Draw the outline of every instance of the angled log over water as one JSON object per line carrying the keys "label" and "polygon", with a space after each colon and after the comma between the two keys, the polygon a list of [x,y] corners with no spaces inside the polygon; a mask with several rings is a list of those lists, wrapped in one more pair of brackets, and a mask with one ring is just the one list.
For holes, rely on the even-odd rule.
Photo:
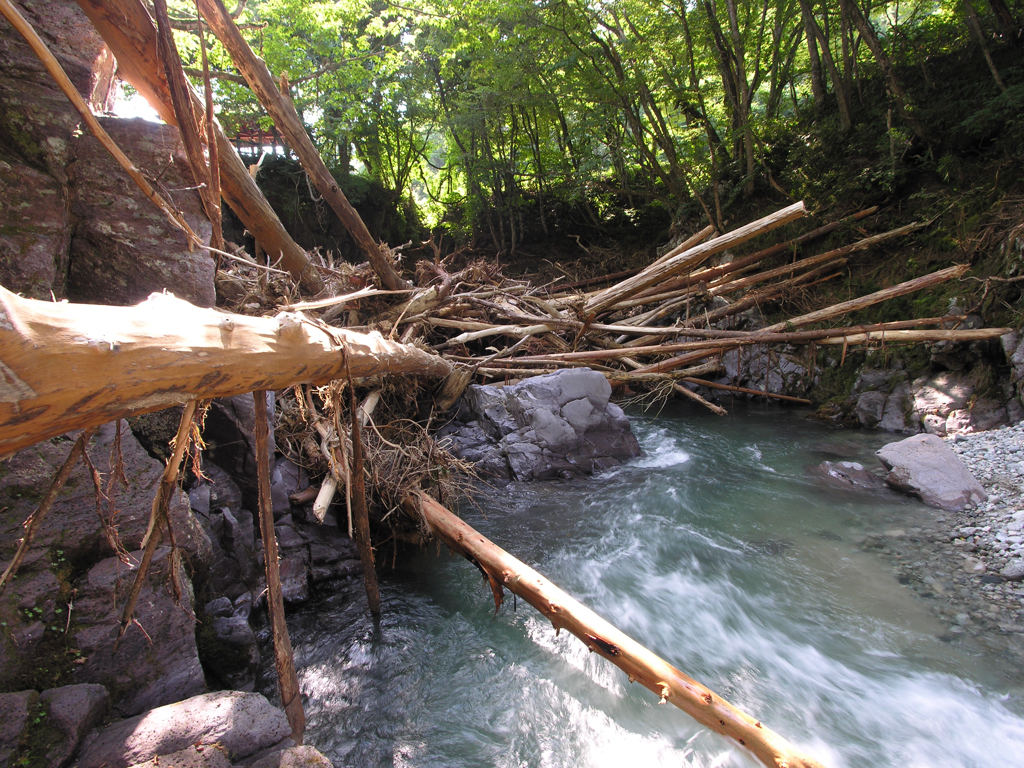
{"label": "angled log over water", "polygon": [[[161,60],[157,57],[158,44],[157,31],[146,9],[139,0],[77,0],[79,4],[117,60],[119,74],[137,90],[168,124],[177,125],[169,88]],[[221,190],[224,199],[265,250],[276,259],[280,254],[282,266],[305,288],[314,293],[323,290],[323,282],[302,248],[294,242],[252,178],[229,140],[216,124],[217,152],[221,176]],[[194,92],[191,96],[197,114],[205,109]]]}
{"label": "angled log over water", "polygon": [[99,425],[120,417],[158,410],[193,399],[228,396],[264,389],[281,389],[303,382],[321,384],[348,375],[359,378],[388,373],[406,373],[444,378],[453,364],[417,348],[389,341],[376,333],[366,334],[325,326],[298,313],[282,313],[272,318],[248,317],[199,308],[169,295],[156,294],[133,308],[46,302],[21,298],[0,287],[0,457],[66,431]]}
{"label": "angled log over water", "polygon": [[631,681],[638,682],[659,696],[662,703],[670,702],[710,729],[733,740],[750,751],[769,768],[823,768],[821,763],[805,755],[779,735],[767,728],[620,631],[531,568],[500,548],[426,494],[420,493],[406,498],[404,509],[415,517],[422,517],[433,534],[456,552],[473,562],[485,574],[499,606],[505,588],[527,601],[551,621],[556,630],[565,629],[585,643],[590,651],[597,653],[625,672]]}

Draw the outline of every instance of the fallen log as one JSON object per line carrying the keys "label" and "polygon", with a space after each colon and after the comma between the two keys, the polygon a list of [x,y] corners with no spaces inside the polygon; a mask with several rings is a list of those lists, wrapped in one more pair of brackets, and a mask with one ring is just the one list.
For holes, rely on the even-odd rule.
{"label": "fallen log", "polygon": [[772,332],[823,321],[865,308],[886,300],[924,289],[948,280],[960,277],[968,271],[971,266],[964,264],[951,267],[883,289],[874,293],[834,305],[766,327],[764,332]]}
{"label": "fallen log", "polygon": [[[76,0],[118,61],[118,74],[137,90],[168,124],[177,125],[169,88],[157,51],[157,33],[148,12],[139,0]],[[280,255],[282,266],[308,291],[316,293],[324,289],[323,281],[303,250],[289,235],[258,187],[222,129],[216,125],[217,154],[221,176],[221,191],[224,199],[265,250],[276,258]],[[191,96],[199,112],[204,108],[193,92]]]}
{"label": "fallen log", "polygon": [[197,0],[197,4],[203,16],[278,128],[284,135],[299,158],[310,179],[341,221],[359,248],[364,254],[385,288],[395,290],[408,288],[410,284],[397,274],[391,262],[390,251],[375,240],[336,182],[309,136],[290,99],[279,91],[265,63],[254,54],[220,0]]}
{"label": "fallen log", "polygon": [[588,648],[624,671],[632,682],[638,682],[656,694],[660,703],[672,703],[703,725],[743,746],[770,768],[823,768],[822,764],[800,751],[780,735],[765,727],[760,721],[741,711],[634,640],[560,589],[540,574],[506,552],[424,493],[406,496],[403,507],[414,519],[422,518],[433,535],[478,567],[487,579],[499,608],[506,588],[529,603],[551,621],[557,631],[565,629],[583,642]]}
{"label": "fallen log", "polygon": [[0,287],[0,457],[66,431],[100,425],[116,418],[158,410],[194,399],[228,396],[264,389],[282,389],[301,382],[320,384],[345,376],[347,364],[355,378],[390,373],[407,373],[442,378],[450,372],[452,363],[417,348],[385,340],[379,333],[363,334],[316,324],[299,313],[282,313],[272,318],[258,318],[199,308],[170,295],[156,294],[133,308],[46,302],[21,298]]}
{"label": "fallen log", "polygon": [[584,305],[582,313],[585,317],[591,317],[603,310],[677,273],[696,266],[711,256],[741,244],[758,235],[763,234],[802,217],[807,212],[802,201],[782,210],[682,252],[665,261],[660,260],[643,272],[595,295]]}

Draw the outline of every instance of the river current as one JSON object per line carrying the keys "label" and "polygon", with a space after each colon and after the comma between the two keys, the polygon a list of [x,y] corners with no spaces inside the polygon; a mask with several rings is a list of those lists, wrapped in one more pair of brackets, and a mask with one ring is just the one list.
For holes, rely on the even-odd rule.
{"label": "river current", "polygon": [[[489,492],[461,511],[469,523],[649,648],[832,767],[1024,766],[1024,693],[1019,672],[966,637],[952,637],[912,590],[900,584],[888,564],[858,545],[864,535],[912,525],[937,512],[903,497],[846,494],[824,488],[805,471],[825,459],[855,459],[876,467],[872,451],[893,438],[870,433],[836,432],[804,420],[798,412],[740,404],[724,418],[671,406],[659,414],[631,414],[645,457],[597,477],[557,483],[516,484]],[[382,617],[377,625],[367,615],[361,580],[353,580],[288,618],[308,720],[307,739],[340,766],[552,768],[646,766],[760,766],[751,755],[658,700],[565,632],[559,636],[535,610],[509,596],[496,617],[489,591],[474,566],[434,547],[381,564]]]}

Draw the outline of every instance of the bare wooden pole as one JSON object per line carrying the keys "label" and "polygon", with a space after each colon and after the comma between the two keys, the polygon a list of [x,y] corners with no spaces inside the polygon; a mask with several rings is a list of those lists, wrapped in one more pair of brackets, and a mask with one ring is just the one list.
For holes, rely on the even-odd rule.
{"label": "bare wooden pole", "polygon": [[[117,59],[119,74],[137,90],[168,124],[177,125],[167,81],[157,55],[157,33],[148,12],[139,0],[76,0]],[[314,293],[323,290],[323,281],[303,249],[291,238],[250,175],[224,132],[217,125],[216,140],[224,199],[236,213],[245,226],[274,258],[280,257],[282,266],[307,290]],[[198,103],[198,97],[192,94],[192,98]]]}
{"label": "bare wooden pole", "polygon": [[385,288],[394,290],[408,288],[409,284],[395,272],[388,253],[374,239],[361,218],[338,185],[308,135],[291,101],[278,90],[265,63],[254,54],[220,0],[197,0],[200,10],[213,32],[220,40],[262,104],[294,149],[313,183],[331,206],[369,262]]}
{"label": "bare wooden pole", "polygon": [[551,621],[556,630],[565,629],[583,642],[588,648],[624,671],[632,682],[638,682],[658,696],[660,703],[672,703],[708,728],[734,741],[751,752],[768,768],[823,768],[822,764],[808,756],[754,718],[738,709],[634,640],[560,589],[540,574],[503,550],[423,492],[406,498],[402,508],[415,517],[422,517],[432,533],[457,553],[467,558],[484,572],[499,604],[504,587],[524,599]]}
{"label": "bare wooden pole", "polygon": [[300,313],[282,313],[272,318],[248,317],[199,308],[167,294],[155,294],[137,307],[66,304],[23,299],[0,287],[0,456],[69,430],[96,426],[124,416],[154,411],[191,400],[235,395],[259,389],[282,389],[301,382],[322,384],[350,373],[356,378],[392,373],[407,373],[443,378],[451,372],[452,363],[417,348],[383,339],[379,333],[363,334],[310,322]]}
{"label": "bare wooden pole", "polygon": [[201,136],[190,86],[183,71],[179,54],[174,41],[166,0],[154,0],[154,10],[156,15],[158,35],[158,51],[170,89],[172,105],[175,112],[180,135],[186,154],[193,178],[206,214],[212,226],[219,217],[220,197],[214,197],[210,179],[210,171],[203,152]]}
{"label": "bare wooden pole", "polygon": [[298,745],[302,745],[305,725],[305,718],[284,611],[283,593],[280,578],[277,546],[271,497],[269,439],[266,391],[253,391],[255,409],[255,429],[260,529],[263,543],[267,586],[267,605],[273,633],[275,663],[281,700],[292,731],[292,737]]}
{"label": "bare wooden pole", "polygon": [[376,574],[366,498],[362,440],[360,432],[360,423],[354,386],[350,376],[348,380],[350,393],[351,411],[351,437],[352,445],[350,479],[350,487],[352,502],[352,514],[356,542],[364,572],[364,584],[367,596],[369,609],[373,616],[380,616],[380,597]]}
{"label": "bare wooden pole", "polygon": [[963,264],[940,270],[858,298],[837,304],[763,328],[763,332],[774,332],[822,321],[868,307],[886,300],[921,290],[951,279],[959,278],[969,270],[969,265]]}

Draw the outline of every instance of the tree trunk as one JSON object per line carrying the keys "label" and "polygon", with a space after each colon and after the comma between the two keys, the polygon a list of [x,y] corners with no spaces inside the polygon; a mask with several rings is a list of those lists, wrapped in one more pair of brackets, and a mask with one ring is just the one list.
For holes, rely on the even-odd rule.
{"label": "tree trunk", "polygon": [[280,93],[265,63],[253,53],[220,0],[198,0],[198,6],[213,31],[229,53],[235,65],[246,79],[253,91],[299,157],[305,170],[317,188],[331,206],[369,262],[386,289],[397,290],[408,288],[409,284],[396,273],[391,263],[390,256],[372,236],[361,218],[337,184],[308,135],[291,101]]}
{"label": "tree trunk", "polygon": [[[168,124],[177,125],[168,85],[157,52],[157,33],[150,16],[139,0],[76,0],[117,59],[119,74],[137,90]],[[323,282],[302,248],[291,238],[251,177],[228,138],[217,126],[217,150],[220,167],[223,197],[246,227],[269,253],[281,257],[283,267],[307,290],[314,293],[323,290]],[[194,102],[198,104],[198,97],[193,94]]]}
{"label": "tree trunk", "polygon": [[662,703],[672,703],[706,727],[736,742],[751,752],[769,768],[822,768],[821,764],[800,752],[781,736],[763,726],[761,722],[741,711],[634,640],[560,589],[537,572],[497,546],[426,494],[421,493],[406,498],[402,508],[415,517],[422,517],[434,535],[478,567],[488,581],[498,608],[506,588],[528,602],[545,616],[558,631],[565,629],[583,642],[588,648],[624,671],[632,682],[638,682],[656,694]]}
{"label": "tree trunk", "polygon": [[0,287],[0,457],[66,431],[99,425],[124,416],[158,410],[196,398],[224,397],[263,389],[281,389],[302,382],[321,384],[344,376],[348,367],[355,378],[396,372],[444,378],[452,369],[451,363],[416,348],[386,340],[377,333],[364,334],[312,324],[300,314],[283,312],[274,318],[257,318],[198,308],[171,295],[155,294],[135,308],[46,302],[21,298]]}

